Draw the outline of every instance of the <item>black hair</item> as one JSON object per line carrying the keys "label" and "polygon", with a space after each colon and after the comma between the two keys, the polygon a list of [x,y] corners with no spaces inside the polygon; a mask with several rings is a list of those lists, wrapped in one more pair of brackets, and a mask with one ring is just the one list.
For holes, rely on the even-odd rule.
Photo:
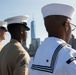
{"label": "black hair", "polygon": [[8,24],[7,28],[10,33],[12,34],[17,31],[18,28],[23,26],[23,28],[24,26],[26,30],[29,31],[30,29],[27,25],[27,23],[25,22],[21,23],[16,23]]}
{"label": "black hair", "polygon": [[0,28],[6,31],[8,30],[5,28],[6,27],[1,26]]}
{"label": "black hair", "polygon": [[8,33],[9,32],[12,34],[16,32],[21,26],[25,26],[20,23],[11,23],[13,24],[8,24],[7,29],[8,29]]}

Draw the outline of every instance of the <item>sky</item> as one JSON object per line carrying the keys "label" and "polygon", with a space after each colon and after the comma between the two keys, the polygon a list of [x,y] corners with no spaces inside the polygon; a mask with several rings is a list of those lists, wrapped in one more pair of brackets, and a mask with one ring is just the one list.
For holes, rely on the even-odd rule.
{"label": "sky", "polygon": [[[0,20],[3,20],[10,17],[22,15],[29,15],[28,24],[29,28],[30,27],[30,23],[34,18],[35,24],[35,28],[36,38],[40,38],[42,42],[47,36],[48,36],[46,30],[44,26],[43,15],[42,17],[41,9],[44,5],[52,3],[58,3],[67,4],[73,6],[75,10],[74,14],[72,18],[72,23],[75,24],[76,24],[76,13],[75,15],[76,11],[76,1],[74,0],[0,0]],[[8,43],[10,39],[10,35],[7,31],[6,40],[2,41],[3,46],[7,43]],[[29,30],[28,35],[27,43],[29,46],[30,42],[30,37],[31,35]],[[75,29],[72,33],[76,38],[76,31]],[[65,9],[64,10],[65,12]]]}

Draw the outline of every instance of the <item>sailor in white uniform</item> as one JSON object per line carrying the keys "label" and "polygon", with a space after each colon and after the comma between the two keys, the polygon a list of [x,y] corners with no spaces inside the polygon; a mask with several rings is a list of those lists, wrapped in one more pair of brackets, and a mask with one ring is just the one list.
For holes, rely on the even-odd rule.
{"label": "sailor in white uniform", "polygon": [[[47,37],[38,49],[35,55],[33,61],[32,59],[29,65],[29,69],[30,69],[29,75],[76,75],[76,50],[72,49],[70,45],[68,45],[69,40],[71,35],[71,31],[72,31],[71,25],[74,25],[72,24],[71,23],[71,19],[74,9],[72,6],[63,4],[59,4],[53,3],[54,4],[49,4],[43,7],[42,9],[42,13],[44,18],[44,22],[46,29],[46,30],[48,33],[48,39]],[[73,31],[75,29],[74,27]],[[74,26],[76,27],[75,24]]]}

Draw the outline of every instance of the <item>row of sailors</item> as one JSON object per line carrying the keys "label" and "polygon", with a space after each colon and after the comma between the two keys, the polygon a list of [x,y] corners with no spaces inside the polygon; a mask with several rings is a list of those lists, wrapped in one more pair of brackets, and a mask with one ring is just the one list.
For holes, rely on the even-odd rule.
{"label": "row of sailors", "polygon": [[[49,4],[45,6],[42,8],[42,12],[44,20],[45,28],[46,26],[46,31],[48,32],[48,36],[40,46],[37,50],[37,51],[33,59],[31,60],[30,61],[30,57],[26,50],[22,47],[21,43],[27,39],[27,31],[31,30],[30,29],[27,25],[27,21],[28,17],[26,16],[17,16],[10,18],[4,20],[5,22],[1,22],[0,27],[1,28],[5,30],[5,33],[7,30],[1,25],[4,24],[6,22],[7,22],[7,27],[8,31],[11,35],[11,39],[10,40],[2,49],[0,53],[0,75],[76,75],[76,50],[72,49],[70,45],[68,45],[68,41],[69,41],[72,29],[70,23],[72,14],[73,14],[74,9],[73,7],[69,5],[53,3],[54,4]],[[76,27],[75,24],[74,26]]]}

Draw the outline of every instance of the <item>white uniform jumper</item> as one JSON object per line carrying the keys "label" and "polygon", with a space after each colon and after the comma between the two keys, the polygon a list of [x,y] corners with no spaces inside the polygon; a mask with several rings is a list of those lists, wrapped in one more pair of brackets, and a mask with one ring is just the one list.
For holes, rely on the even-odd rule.
{"label": "white uniform jumper", "polygon": [[38,49],[33,60],[31,60],[30,65],[30,70],[29,75],[76,75],[76,59],[75,61],[76,57],[76,51],[69,46],[64,40],[57,38],[53,37],[49,37],[48,39],[47,37]]}

